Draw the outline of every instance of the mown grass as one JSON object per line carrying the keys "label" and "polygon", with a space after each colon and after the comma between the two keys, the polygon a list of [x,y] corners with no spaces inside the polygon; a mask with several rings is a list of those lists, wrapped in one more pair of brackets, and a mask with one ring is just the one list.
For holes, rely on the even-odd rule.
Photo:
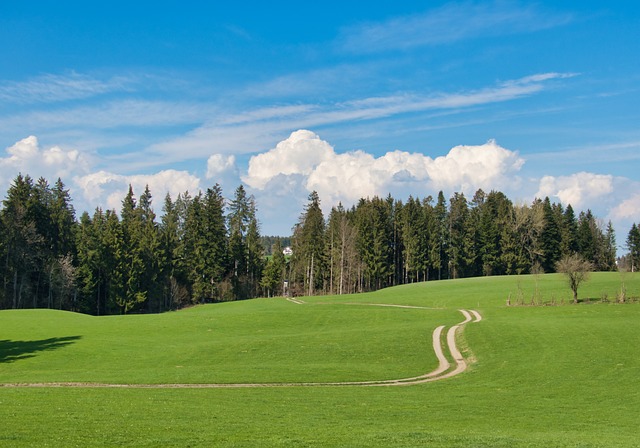
{"label": "mown grass", "polygon": [[265,299],[203,306],[170,314],[96,317],[49,310],[0,311],[0,320],[9,338],[0,343],[0,358],[3,348],[15,352],[25,349],[21,359],[5,363],[0,371],[0,382],[64,382],[153,383],[227,383],[376,380],[418,375],[433,369],[438,362],[430,349],[432,331],[438,324],[458,322],[462,317],[454,310],[424,310],[336,305],[295,305],[282,299]]}
{"label": "mown grass", "polygon": [[[412,376],[432,369],[436,359],[428,349],[431,329],[440,324],[452,325],[462,319],[457,308],[477,308],[485,319],[480,323],[467,325],[460,340],[476,363],[462,375],[436,383],[399,387],[302,387],[243,389],[104,389],[0,388],[0,446],[388,446],[567,447],[638,446],[640,402],[640,304],[588,303],[569,305],[571,294],[560,275],[469,279],[410,285],[358,296],[312,298],[304,305],[295,305],[280,299],[205,306],[163,315],[92,318],[87,316],[41,311],[0,312],[0,341],[48,341],[24,348],[23,358],[0,347],[0,382],[40,381],[161,382],[253,382],[354,380]],[[620,286],[620,274],[597,274],[581,289],[580,298],[615,297]],[[559,303],[564,296],[565,306],[505,306],[510,291],[513,298],[520,288],[524,297],[539,293],[538,301]],[[391,303],[443,308],[429,311],[339,304],[352,303]],[[625,276],[628,295],[640,295],[640,275]]]}

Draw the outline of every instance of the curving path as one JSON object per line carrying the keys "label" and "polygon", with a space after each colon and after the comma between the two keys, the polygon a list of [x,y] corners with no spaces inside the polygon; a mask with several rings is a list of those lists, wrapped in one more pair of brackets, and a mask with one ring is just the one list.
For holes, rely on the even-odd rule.
{"label": "curving path", "polygon": [[[8,383],[0,384],[0,387],[73,387],[96,388],[245,388],[268,387],[309,387],[332,386],[404,386],[420,384],[436,381],[452,377],[466,371],[467,364],[456,344],[456,333],[466,324],[472,322],[480,322],[483,318],[477,310],[460,310],[464,317],[463,321],[449,328],[446,334],[446,344],[455,364],[454,369],[443,352],[442,335],[446,327],[442,325],[437,327],[432,333],[432,345],[439,363],[436,369],[428,373],[416,377],[388,380],[357,381],[345,382],[302,382],[280,383],[249,383],[175,384],[120,384],[98,383],[67,382],[31,383]],[[358,304],[362,305],[410,308],[422,308],[424,307],[384,304]],[[304,304],[305,302],[299,299],[286,299],[296,304]]]}

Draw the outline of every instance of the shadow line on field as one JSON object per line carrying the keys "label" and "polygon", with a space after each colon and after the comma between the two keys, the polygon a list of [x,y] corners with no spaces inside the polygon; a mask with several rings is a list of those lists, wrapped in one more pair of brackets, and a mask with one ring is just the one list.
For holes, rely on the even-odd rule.
{"label": "shadow line on field", "polygon": [[0,363],[10,363],[34,357],[39,352],[55,350],[74,343],[79,340],[82,336],[68,336],[64,337],[57,337],[39,340],[24,341],[14,340],[0,340]]}

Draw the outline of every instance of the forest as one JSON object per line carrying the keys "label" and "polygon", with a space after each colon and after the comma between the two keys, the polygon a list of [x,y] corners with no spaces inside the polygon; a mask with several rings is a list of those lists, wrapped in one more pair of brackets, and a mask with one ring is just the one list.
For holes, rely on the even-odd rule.
{"label": "forest", "polygon": [[[93,213],[83,212],[78,219],[68,190],[59,178],[52,187],[47,180],[20,174],[13,180],[0,209],[0,274],[4,285],[0,291],[0,308],[55,308],[97,315],[160,312],[200,303],[288,295],[344,294],[368,291],[406,283],[477,276],[554,272],[556,263],[565,255],[579,254],[600,271],[617,270],[615,233],[610,222],[605,225],[588,210],[575,213],[572,207],[550,202],[549,198],[537,199],[530,204],[514,204],[502,192],[478,190],[470,200],[456,192],[447,200],[442,192],[422,199],[410,197],[405,202],[391,197],[364,198],[348,209],[338,203],[325,218],[317,193],[313,192],[287,239],[261,236],[254,198],[241,186],[236,189],[232,200],[226,201],[218,184],[196,194],[181,193],[174,199],[167,193],[158,216],[148,187],[137,198],[131,186],[122,201],[121,211],[96,209]],[[629,253],[624,259],[634,270],[640,260],[640,230],[634,223],[626,241]],[[291,245],[293,256],[283,255],[283,242]]]}

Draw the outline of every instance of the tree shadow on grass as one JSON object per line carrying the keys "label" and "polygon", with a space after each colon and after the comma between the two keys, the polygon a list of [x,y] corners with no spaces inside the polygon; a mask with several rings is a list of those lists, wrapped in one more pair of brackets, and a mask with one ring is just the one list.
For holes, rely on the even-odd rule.
{"label": "tree shadow on grass", "polygon": [[59,337],[40,340],[26,341],[0,340],[0,363],[8,363],[33,357],[39,352],[54,350],[71,344],[82,338],[79,336],[68,336],[66,337]]}

